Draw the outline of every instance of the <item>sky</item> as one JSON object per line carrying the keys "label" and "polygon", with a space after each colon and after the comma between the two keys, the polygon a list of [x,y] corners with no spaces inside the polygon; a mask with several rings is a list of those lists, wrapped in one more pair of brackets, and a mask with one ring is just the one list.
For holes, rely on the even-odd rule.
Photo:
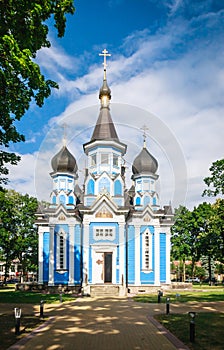
{"label": "sky", "polygon": [[103,79],[103,59],[98,55],[106,48],[112,56],[107,59],[107,80],[112,92],[110,111],[120,140],[129,146],[125,156],[127,189],[131,186],[132,164],[134,159],[143,148],[143,130],[146,126],[147,148],[160,164],[158,170],[159,178],[157,187],[160,197],[161,206],[172,203],[173,207],[184,205],[191,209],[207,199],[201,196],[205,186],[203,179],[210,174],[209,169],[213,162],[223,157],[224,144],[223,129],[224,105],[224,0],[109,0],[99,1],[76,0],[75,4],[76,10],[74,16],[68,15],[65,37],[58,39],[52,20],[48,22],[51,47],[42,49],[38,52],[36,60],[46,78],[59,82],[59,90],[54,90],[41,109],[32,103],[29,110],[17,125],[19,131],[25,135],[26,139],[24,143],[11,144],[10,149],[20,155],[22,159],[18,165],[10,168],[9,182],[8,187],[22,193],[27,193],[40,199],[48,201],[52,188],[51,169],[51,159],[60,150],[65,134],[68,148],[76,158],[79,170],[79,186],[82,187],[84,170],[86,165],[86,156],[83,151],[83,144],[90,140],[99,112],[100,104],[98,96]]}

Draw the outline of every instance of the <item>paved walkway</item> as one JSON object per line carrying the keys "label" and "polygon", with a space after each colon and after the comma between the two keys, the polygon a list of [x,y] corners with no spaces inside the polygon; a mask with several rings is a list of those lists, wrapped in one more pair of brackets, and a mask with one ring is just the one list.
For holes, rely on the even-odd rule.
{"label": "paved walkway", "polygon": [[[168,332],[156,323],[152,317],[156,313],[161,313],[165,312],[165,304],[149,304],[137,303],[128,298],[86,298],[77,299],[74,303],[64,303],[58,306],[45,305],[44,313],[50,317],[46,323],[30,335],[8,349],[13,350],[72,350],[76,349],[87,350],[157,350],[182,350],[189,349],[180,342]],[[211,311],[224,310],[224,303],[213,304],[213,303],[206,304],[192,303],[190,310]],[[190,307],[183,304],[172,304],[170,312],[188,312]]]}

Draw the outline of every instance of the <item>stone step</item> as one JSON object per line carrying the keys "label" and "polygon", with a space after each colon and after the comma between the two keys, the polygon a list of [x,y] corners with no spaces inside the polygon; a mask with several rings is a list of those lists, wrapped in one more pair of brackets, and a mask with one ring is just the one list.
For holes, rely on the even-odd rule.
{"label": "stone step", "polygon": [[90,287],[90,295],[94,297],[99,296],[119,296],[119,286],[109,285],[95,286],[95,285]]}

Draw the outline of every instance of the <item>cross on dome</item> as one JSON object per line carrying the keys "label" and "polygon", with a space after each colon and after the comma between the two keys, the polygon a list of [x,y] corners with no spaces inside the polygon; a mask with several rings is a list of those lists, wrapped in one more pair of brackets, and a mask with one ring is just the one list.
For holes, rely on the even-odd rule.
{"label": "cross on dome", "polygon": [[66,133],[67,129],[67,124],[65,123],[64,122],[62,126],[63,130],[63,146],[66,146],[67,142],[67,131]]}
{"label": "cross on dome", "polygon": [[146,130],[150,130],[149,129],[145,124],[139,129],[143,130],[143,147],[146,148]]}
{"label": "cross on dome", "polygon": [[103,64],[104,68],[104,80],[106,80],[106,66],[107,68],[106,58],[112,55],[110,54],[109,53],[105,48],[102,52],[102,53],[99,54],[99,56],[103,56],[104,58]]}

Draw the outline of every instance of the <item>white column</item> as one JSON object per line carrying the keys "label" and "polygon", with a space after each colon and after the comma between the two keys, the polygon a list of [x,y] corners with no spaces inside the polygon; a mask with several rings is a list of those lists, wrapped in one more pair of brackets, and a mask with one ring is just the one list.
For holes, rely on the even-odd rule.
{"label": "white column", "polygon": [[135,284],[136,286],[140,286],[141,285],[140,274],[141,263],[140,258],[141,260],[140,247],[140,225],[135,225]]}
{"label": "white column", "polygon": [[[124,270],[125,264],[125,251],[126,253],[125,238],[126,234],[125,230],[125,226],[122,222],[122,224],[119,224],[119,282],[121,285],[122,281],[122,274],[123,276],[123,281],[125,281],[125,268]],[[117,269],[117,267],[115,263],[115,269],[112,271],[116,271]],[[116,279],[116,274],[115,276],[115,281]],[[117,259],[116,260],[117,262]]]}
{"label": "white column", "polygon": [[171,283],[170,276],[170,244],[171,246],[170,239],[171,239],[170,228],[167,228],[166,231],[166,283],[169,284]]}
{"label": "white column", "polygon": [[154,250],[155,274],[154,284],[157,286],[161,285],[160,284],[160,227],[155,226],[154,237]]}
{"label": "white column", "polygon": [[50,234],[49,251],[49,283],[48,281],[49,286],[50,286],[54,285],[54,258],[55,260],[54,253],[54,226],[50,226]]}
{"label": "white column", "polygon": [[89,268],[88,270],[89,264],[89,222],[87,221],[86,220],[83,224],[83,286],[87,285],[88,284],[88,280]]}
{"label": "white column", "polygon": [[43,282],[43,235],[45,231],[48,231],[48,228],[46,227],[39,226],[38,229],[38,283],[42,284]]}
{"label": "white column", "polygon": [[69,285],[74,285],[74,234],[75,236],[74,229],[74,225],[69,225]]}

